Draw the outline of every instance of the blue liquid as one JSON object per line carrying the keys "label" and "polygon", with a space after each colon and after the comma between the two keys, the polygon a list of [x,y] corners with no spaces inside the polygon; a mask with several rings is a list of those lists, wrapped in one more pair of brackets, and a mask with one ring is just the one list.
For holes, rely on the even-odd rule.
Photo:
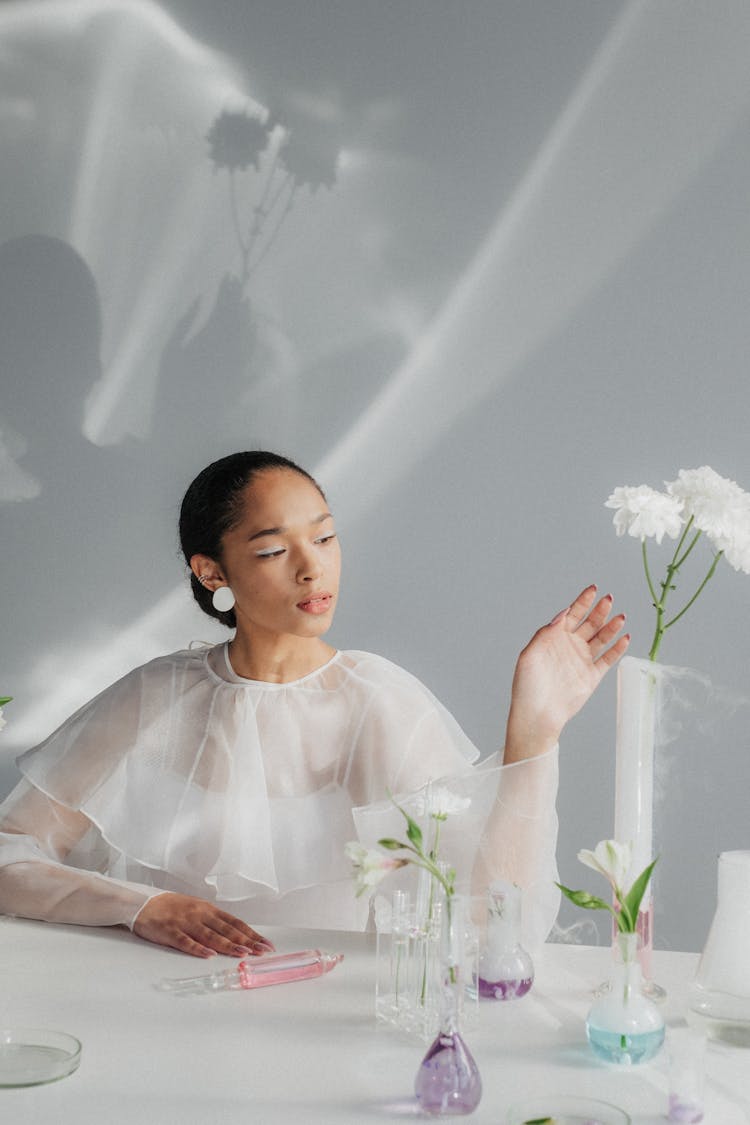
{"label": "blue liquid", "polygon": [[657,1054],[665,1038],[665,1031],[663,1027],[655,1031],[636,1034],[622,1034],[613,1031],[600,1029],[587,1024],[587,1036],[594,1053],[600,1058],[610,1062],[635,1064],[649,1060]]}

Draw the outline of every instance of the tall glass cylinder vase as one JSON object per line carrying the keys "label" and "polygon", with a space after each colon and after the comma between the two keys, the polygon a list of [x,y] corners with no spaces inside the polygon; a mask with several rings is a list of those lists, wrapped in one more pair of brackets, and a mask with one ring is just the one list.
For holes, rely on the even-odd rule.
{"label": "tall glass cylinder vase", "polygon": [[[621,843],[632,845],[632,861],[628,878],[631,883],[654,858],[654,791],[655,759],[658,747],[659,723],[663,666],[655,662],[627,656],[620,661],[617,671],[617,716],[614,838]],[[664,993],[652,980],[651,957],[653,946],[653,884],[649,884],[640,909],[637,926],[638,952],[647,990],[654,993],[655,998],[663,997]],[[615,957],[620,958],[616,931],[612,940]]]}
{"label": "tall glass cylinder vase", "polygon": [[435,908],[440,920],[439,959],[439,1029],[418,1070],[415,1080],[415,1092],[421,1112],[436,1116],[454,1116],[471,1114],[481,1099],[482,1085],[478,1067],[462,1036],[462,1020],[464,997],[466,903],[463,896],[442,894]]}

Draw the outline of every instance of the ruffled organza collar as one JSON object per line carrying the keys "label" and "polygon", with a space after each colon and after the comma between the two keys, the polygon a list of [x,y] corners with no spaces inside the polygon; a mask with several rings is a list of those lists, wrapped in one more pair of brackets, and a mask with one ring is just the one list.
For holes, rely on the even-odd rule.
{"label": "ruffled organza collar", "polygon": [[341,658],[341,651],[337,650],[330,659],[318,668],[297,679],[280,683],[245,678],[236,673],[232,666],[229,654],[229,641],[224,643],[208,648],[205,656],[207,670],[215,677],[226,683],[264,690],[285,689],[299,685],[308,684],[313,680],[338,663]]}

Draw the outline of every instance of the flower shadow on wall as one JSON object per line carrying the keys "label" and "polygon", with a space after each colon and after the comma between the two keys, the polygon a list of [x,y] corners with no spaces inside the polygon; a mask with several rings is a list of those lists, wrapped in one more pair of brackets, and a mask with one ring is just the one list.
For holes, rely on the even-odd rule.
{"label": "flower shadow on wall", "polygon": [[[293,205],[298,189],[307,187],[314,192],[321,187],[333,188],[339,149],[335,139],[329,135],[307,137],[294,130],[290,131],[268,119],[264,121],[247,113],[224,111],[215,119],[207,135],[211,160],[216,171],[227,171],[231,218],[240,253],[239,281],[244,292],[252,275],[269,251]],[[243,222],[242,206],[239,198],[238,175],[251,167],[263,175],[261,188],[253,205],[249,223]]]}
{"label": "flower shadow on wall", "polygon": [[[260,438],[256,418],[243,408],[252,387],[280,366],[279,357],[290,344],[284,327],[262,311],[256,294],[251,297],[251,286],[262,263],[269,257],[284,224],[302,190],[315,195],[321,188],[329,190],[335,185],[340,147],[339,131],[332,125],[302,116],[292,128],[270,113],[263,117],[244,110],[225,110],[217,115],[206,134],[207,153],[216,174],[227,178],[228,219],[238,254],[236,265],[224,274],[204,323],[199,324],[204,297],[197,295],[175,326],[162,355],[154,414],[154,431],[167,430],[175,417],[181,419],[181,447],[195,451],[208,435],[220,431],[224,445]],[[192,417],[194,434],[185,432]]]}

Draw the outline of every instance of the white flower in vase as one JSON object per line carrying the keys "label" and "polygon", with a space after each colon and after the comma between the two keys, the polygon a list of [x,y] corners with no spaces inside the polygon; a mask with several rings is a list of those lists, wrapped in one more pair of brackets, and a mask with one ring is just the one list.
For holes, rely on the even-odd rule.
{"label": "white flower in vase", "polygon": [[368,849],[358,842],[348,842],[345,847],[345,854],[352,861],[355,880],[355,888],[357,897],[374,889],[384,877],[407,863],[407,859],[388,856],[375,849]]}
{"label": "white flower in vase", "polygon": [[614,523],[618,536],[626,534],[641,539],[654,537],[660,545],[665,534],[675,540],[681,533],[683,522],[681,514],[683,505],[678,498],[659,492],[647,485],[635,486],[625,486],[616,488],[607,501],[605,506],[617,509],[614,519]]}
{"label": "white flower in vase", "polygon": [[416,815],[421,816],[428,815],[434,819],[443,821],[447,819],[449,815],[454,815],[465,811],[471,804],[470,798],[459,797],[446,787],[440,787],[434,788],[430,786],[427,795],[419,794],[413,804]]}
{"label": "white flower in vase", "polygon": [[[604,505],[615,510],[614,523],[618,536],[626,534],[641,539],[643,564],[648,587],[656,613],[656,625],[648,659],[655,661],[665,632],[684,616],[712,577],[721,557],[725,556],[733,569],[750,574],[750,495],[733,481],[722,477],[707,465],[696,469],[679,471],[677,479],[665,483],[667,492],[659,492],[646,485],[616,487]],[[679,611],[670,618],[666,617],[666,600],[677,587],[677,575],[703,535],[714,551],[710,567],[695,591]],[[655,539],[660,545],[665,535],[678,541],[663,580],[658,585],[653,581],[648,558],[647,539]]]}
{"label": "white flower in vase", "polygon": [[632,860],[632,849],[630,844],[622,844],[615,840],[603,840],[598,843],[593,851],[586,849],[579,850],[577,857],[579,861],[602,874],[610,883],[615,897],[619,897],[629,872]]}

